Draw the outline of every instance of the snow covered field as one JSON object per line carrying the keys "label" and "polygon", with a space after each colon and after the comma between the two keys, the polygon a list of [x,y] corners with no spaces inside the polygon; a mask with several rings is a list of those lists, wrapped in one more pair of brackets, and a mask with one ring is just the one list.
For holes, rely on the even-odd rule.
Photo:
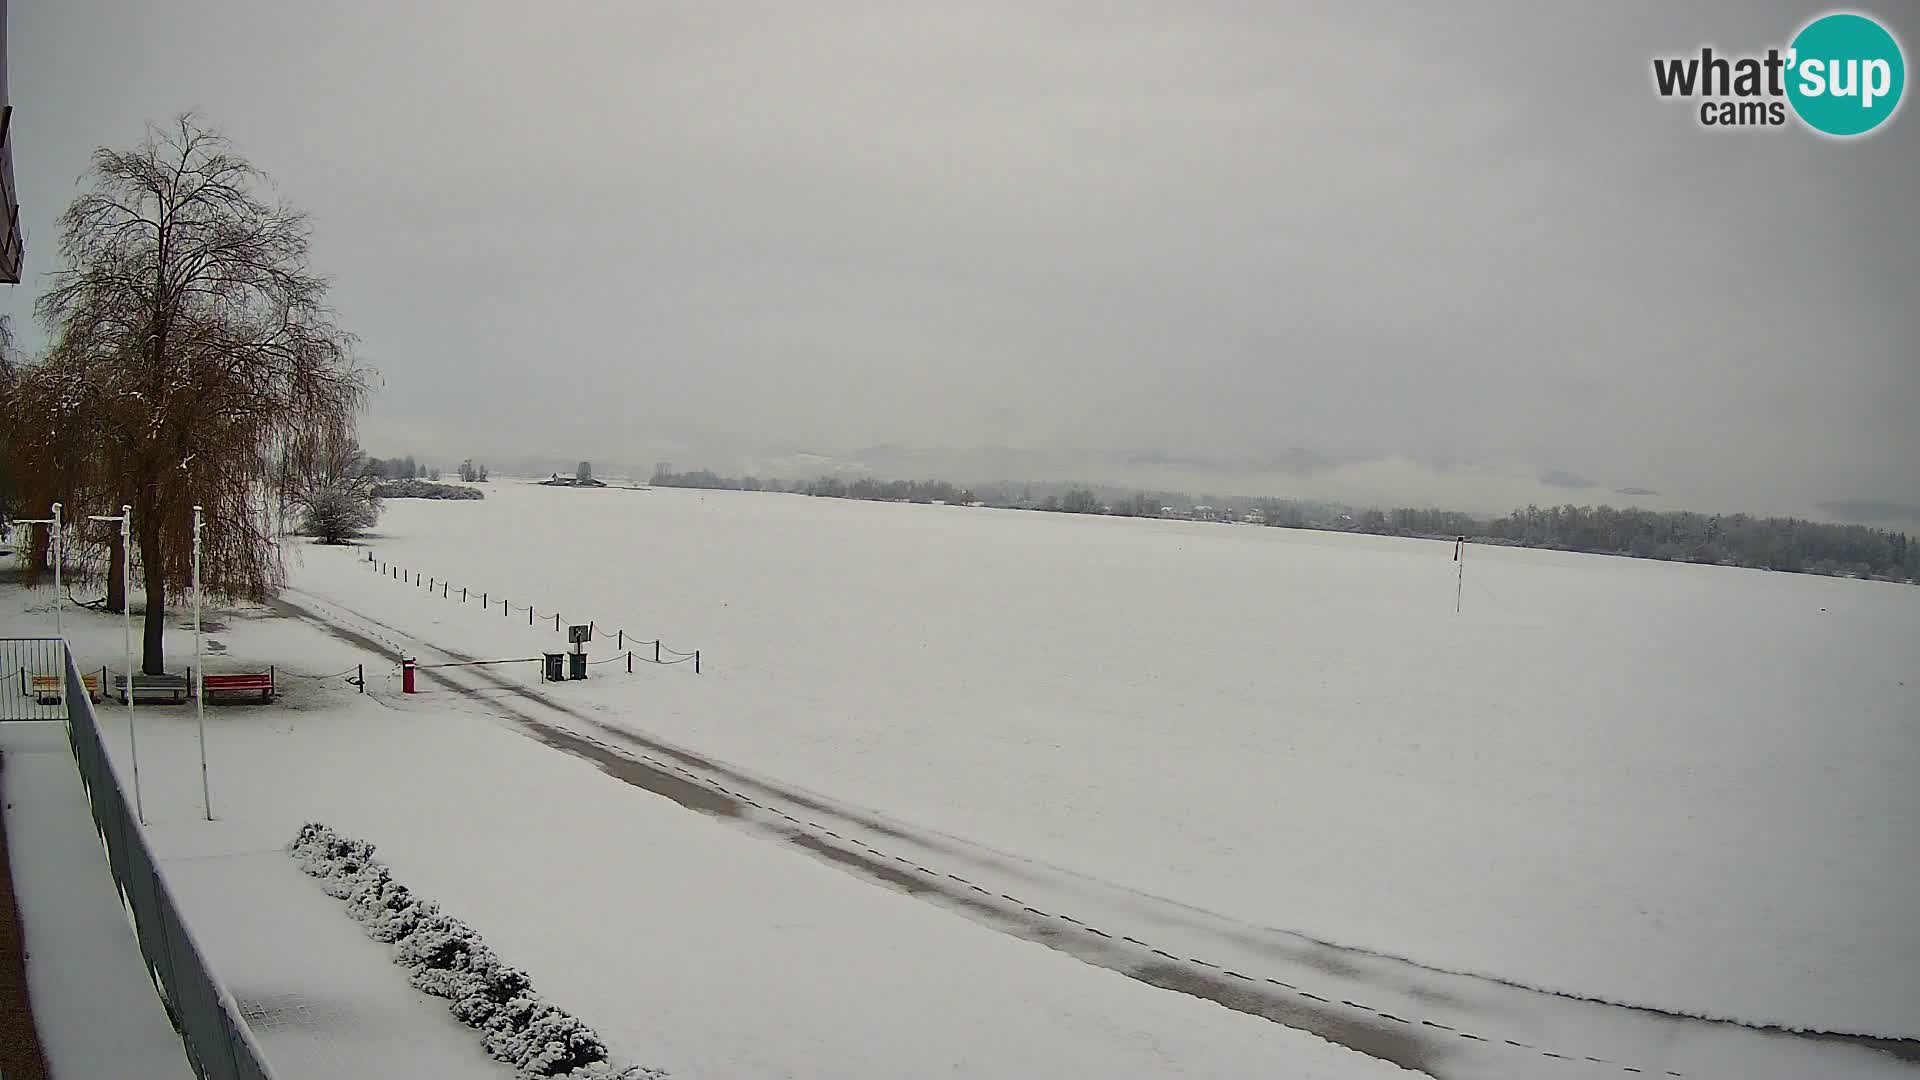
{"label": "snow covered field", "polygon": [[[308,550],[295,582],[495,656],[559,647],[548,612],[703,651],[703,676],[667,667],[633,683],[579,689],[620,704],[642,729],[915,825],[1244,922],[1568,993],[1765,1024],[1900,1036],[1920,1035],[1919,803],[1910,781],[1920,768],[1912,642],[1920,638],[1920,591],[1895,585],[1513,549],[1470,548],[1462,613],[1455,615],[1449,544],[1293,531],[682,490],[580,491],[495,483],[480,503],[390,502],[374,550],[382,559],[455,582],[450,601],[376,577],[341,551]],[[460,585],[536,606],[542,629],[456,602]]]}
{"label": "snow covered field", "polygon": [[[1916,704],[1911,665],[1920,594],[1910,587],[1506,549],[1469,549],[1463,610],[1456,616],[1450,545],[1262,529],[696,491],[575,491],[495,482],[483,502],[388,502],[374,554],[453,585],[445,597],[373,572],[362,551],[299,547],[289,600],[359,643],[288,618],[227,617],[213,671],[277,664],[317,674],[368,661],[369,696],[336,681],[289,681],[282,705],[209,711],[216,823],[201,822],[190,713],[149,710],[141,741],[150,815],[177,888],[217,915],[236,992],[293,1021],[262,1036],[312,1077],[356,1074],[332,1032],[366,1009],[396,1019],[384,1043],[467,1076],[494,1066],[428,998],[408,1012],[404,979],[344,916],[322,934],[328,962],[280,987],[308,962],[263,911],[315,919],[332,907],[277,849],[315,817],[375,842],[404,879],[476,926],[551,997],[602,1031],[617,1054],[687,1075],[1226,1075],[1377,1076],[1394,1069],[1271,1023],[1153,987],[1235,967],[1341,1014],[1281,1019],[1448,1078],[1619,1075],[1912,1077],[1916,1064],[1869,1048],[1704,1025],[1533,994],[1445,970],[1670,1011],[1833,1031],[1920,1036],[1920,966]],[[835,835],[1073,916],[1074,944],[1030,927],[1009,930],[1090,960],[1044,949],[840,871],[771,813],[782,805]],[[599,626],[594,659],[613,657],[612,629],[702,652],[702,669],[599,664],[589,682],[539,688],[528,664],[422,673],[422,695],[401,697],[390,656],[512,658],[563,647],[551,614]],[[595,764],[525,738],[536,723],[633,755],[664,739],[692,766],[767,804],[745,831],[687,813]],[[1080,921],[1211,962],[1172,977],[1085,946]],[[117,662],[117,624],[89,614],[74,634],[84,663]]]}
{"label": "snow covered field", "polygon": [[[206,731],[214,821],[204,821],[192,709],[138,707],[143,804],[162,866],[282,1080],[511,1076],[438,1001],[411,989],[400,969],[283,850],[303,821],[321,818],[369,839],[406,882],[478,928],[506,959],[529,970],[542,993],[594,1025],[620,1060],[668,1067],[676,1077],[1125,1076],[1233,1077],[1276,1067],[1312,1080],[1386,1080],[1400,1070],[1293,1030],[1141,983],[992,931],[687,811],[493,721],[490,702],[439,691],[403,698],[380,681],[363,697],[339,679],[305,682],[283,675],[284,696],[272,706],[209,707]],[[302,622],[250,613],[223,615],[211,671],[298,659],[316,674],[350,668],[368,654]],[[69,611],[68,632],[84,660],[118,664],[118,618]],[[45,598],[7,588],[0,634],[39,631]],[[132,784],[124,705],[99,707],[101,730],[126,785]],[[170,620],[171,656],[191,656],[191,639]]]}

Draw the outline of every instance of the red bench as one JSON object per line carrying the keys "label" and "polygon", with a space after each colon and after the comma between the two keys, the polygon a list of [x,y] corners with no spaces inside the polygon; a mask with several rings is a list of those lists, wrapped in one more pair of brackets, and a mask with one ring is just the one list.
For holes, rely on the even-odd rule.
{"label": "red bench", "polygon": [[203,674],[202,679],[202,689],[208,695],[227,693],[258,693],[262,703],[270,702],[276,692],[274,673],[272,669],[264,673],[247,673]]}

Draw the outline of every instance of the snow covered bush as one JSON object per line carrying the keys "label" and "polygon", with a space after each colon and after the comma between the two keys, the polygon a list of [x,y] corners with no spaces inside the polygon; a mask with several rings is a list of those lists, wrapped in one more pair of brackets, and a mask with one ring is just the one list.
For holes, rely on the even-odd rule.
{"label": "snow covered bush", "polygon": [[660,1080],[667,1072],[649,1066],[612,1066],[605,1042],[584,1022],[538,997],[526,972],[502,963],[471,926],[444,913],[393,879],[390,869],[375,858],[372,844],[342,836],[320,822],[305,824],[288,848],[305,873],[318,879],[328,895],[346,901],[347,910],[374,940],[392,944],[394,962],[409,970],[409,983],[426,993],[449,1000],[453,1016],[483,1033],[482,1042],[490,1056],[513,1066],[523,1077],[568,1080]]}

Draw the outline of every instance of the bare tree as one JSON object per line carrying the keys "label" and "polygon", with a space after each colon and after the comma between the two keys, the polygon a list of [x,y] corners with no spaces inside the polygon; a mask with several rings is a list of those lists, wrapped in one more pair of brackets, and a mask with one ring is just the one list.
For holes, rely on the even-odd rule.
{"label": "bare tree", "polygon": [[339,544],[348,542],[376,523],[381,503],[375,492],[379,480],[370,470],[359,445],[351,439],[333,440],[320,447],[311,463],[292,462],[286,490],[289,505],[300,513],[302,530],[324,543]]}
{"label": "bare tree", "polygon": [[185,586],[191,574],[191,505],[206,506],[202,577],[213,595],[262,599],[285,579],[271,514],[281,490],[329,445],[349,440],[369,382],[325,299],[329,281],[309,266],[310,228],[306,214],[263,195],[269,181],[201,119],[189,113],[149,132],[132,150],[98,149],[89,172],[92,185],[57,219],[61,265],[37,310],[54,343],[47,360],[86,386],[85,414],[42,434],[54,445],[80,446],[87,458],[82,480],[90,503],[134,507],[135,552],[147,599],[142,666],[149,674],[162,671],[166,595]]}

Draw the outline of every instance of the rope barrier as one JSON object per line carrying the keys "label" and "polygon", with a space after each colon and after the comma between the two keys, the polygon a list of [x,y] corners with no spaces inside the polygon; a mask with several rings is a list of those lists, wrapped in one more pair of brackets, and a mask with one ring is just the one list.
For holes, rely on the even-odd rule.
{"label": "rope barrier", "polygon": [[340,672],[323,675],[300,673],[277,667],[275,669],[276,674],[285,675],[290,677],[320,680],[336,678],[343,676],[356,674],[360,669],[358,665],[355,667],[346,669]]}
{"label": "rope barrier", "polygon": [[[616,638],[616,648],[624,648],[629,645],[652,646],[656,655],[651,659],[634,655],[633,660],[665,667],[692,660],[696,673],[701,671],[701,650],[682,651],[666,647],[661,639],[627,641],[629,634],[624,629],[602,630],[590,621],[591,632],[596,638],[611,634]],[[368,565],[377,572],[405,582],[410,578],[418,585],[422,580],[418,574],[405,568],[394,567],[369,553]],[[525,611],[529,617],[529,625],[535,625],[537,614],[533,605],[512,604],[504,597],[501,602],[503,618],[515,611]],[[424,579],[429,592],[437,592],[444,598],[450,598],[451,583],[430,576]],[[490,607],[490,594],[483,590],[480,602],[484,608]],[[561,628],[564,616],[553,612],[556,632]],[[466,603],[471,587],[462,586],[462,602]],[[589,661],[594,664],[603,663],[615,658],[611,657],[601,661]],[[518,661],[490,661],[489,663],[522,662]],[[663,654],[674,659],[662,659]]]}

